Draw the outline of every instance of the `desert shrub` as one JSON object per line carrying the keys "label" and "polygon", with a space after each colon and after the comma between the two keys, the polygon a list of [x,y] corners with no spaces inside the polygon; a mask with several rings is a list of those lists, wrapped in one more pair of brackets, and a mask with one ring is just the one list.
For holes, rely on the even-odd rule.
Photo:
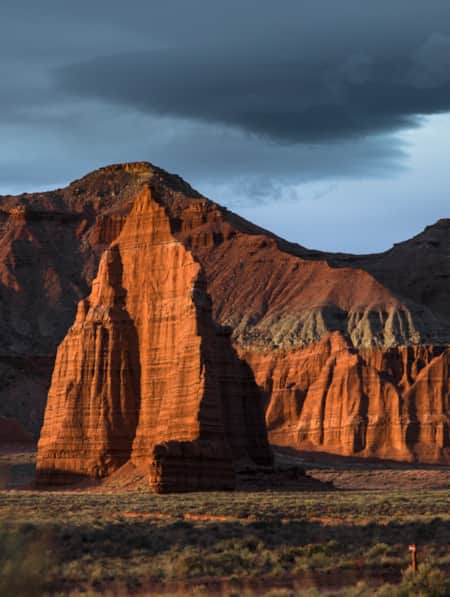
{"label": "desert shrub", "polygon": [[431,564],[420,564],[416,574],[409,568],[404,572],[401,583],[398,586],[386,585],[377,592],[377,597],[450,597],[450,580],[443,571]]}
{"label": "desert shrub", "polygon": [[424,597],[450,597],[450,579],[439,569],[430,564],[420,564],[415,575],[410,568],[404,574],[399,589],[398,587],[397,597],[423,596]]}
{"label": "desert shrub", "polygon": [[47,548],[45,539],[38,540],[33,525],[27,525],[18,529],[10,529],[0,526],[0,595],[8,595],[32,597],[42,595],[45,584],[45,573],[47,562],[46,552]]}
{"label": "desert shrub", "polygon": [[[403,547],[389,545],[385,543],[376,543],[370,547],[365,553],[365,562],[367,566],[401,566],[408,556],[408,554]],[[400,549],[403,549],[399,556],[398,554]]]}
{"label": "desert shrub", "polygon": [[264,593],[264,597],[296,597],[296,593],[292,590],[284,588],[275,588],[275,589],[268,590],[270,591]]}
{"label": "desert shrub", "polygon": [[[449,564],[448,543],[450,516],[448,512],[448,490],[417,493],[336,492],[325,494],[267,492],[226,494],[214,493],[158,496],[136,492],[124,494],[29,492],[2,492],[0,499],[0,518],[9,529],[11,541],[0,534],[0,595],[20,595],[20,589],[12,591],[5,579],[18,578],[27,585],[26,569],[33,554],[32,546],[38,544],[38,561],[44,554],[43,537],[47,532],[51,549],[48,585],[41,591],[43,574],[31,574],[38,596],[46,593],[67,595],[74,591],[86,591],[105,596],[112,587],[123,587],[116,595],[126,595],[134,590],[144,595],[148,586],[157,588],[167,581],[186,582],[190,591],[195,581],[204,582],[204,577],[223,577],[232,584],[239,580],[238,594],[246,596],[261,576],[269,578],[266,592],[277,579],[298,574],[299,583],[325,577],[330,571],[343,570],[350,582],[361,574],[372,587],[357,585],[341,595],[376,595],[378,566],[390,566],[396,576],[409,562],[408,543],[418,542],[420,562],[432,561],[443,568]],[[223,515],[224,519],[188,519],[185,514]],[[315,595],[307,584],[294,594]],[[428,584],[437,582],[431,572]],[[391,596],[400,587],[390,586]],[[13,565],[16,572],[2,572]],[[34,588],[21,591],[32,596]],[[31,573],[41,567],[33,563]],[[418,581],[404,579],[403,584]]]}
{"label": "desert shrub", "polygon": [[366,554],[366,558],[370,560],[378,560],[381,556],[385,556],[389,554],[391,550],[391,547],[385,543],[377,543],[372,546],[367,550]]}

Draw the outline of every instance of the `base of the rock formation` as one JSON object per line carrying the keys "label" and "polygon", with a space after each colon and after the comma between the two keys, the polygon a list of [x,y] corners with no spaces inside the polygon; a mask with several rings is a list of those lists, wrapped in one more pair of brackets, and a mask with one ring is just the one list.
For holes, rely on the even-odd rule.
{"label": "base of the rock formation", "polygon": [[187,442],[179,442],[171,441],[154,447],[152,457],[152,463],[149,467],[149,488],[156,493],[166,493],[196,491],[210,491],[231,490],[235,489],[236,481],[230,452],[225,450],[223,445],[212,442],[201,441]]}
{"label": "base of the rock formation", "polygon": [[265,429],[262,397],[248,366],[237,357],[228,334],[212,319],[212,306],[201,267],[192,254],[173,234],[174,223],[150,187],[144,187],[116,240],[103,254],[90,296],[80,302],[74,324],[59,347],[38,448],[37,475],[44,482],[63,483],[81,475],[91,478],[101,478],[109,475],[130,461],[137,466],[148,467],[149,488],[157,493],[233,489],[235,485],[234,464],[246,457],[256,463],[271,464],[272,458]]}

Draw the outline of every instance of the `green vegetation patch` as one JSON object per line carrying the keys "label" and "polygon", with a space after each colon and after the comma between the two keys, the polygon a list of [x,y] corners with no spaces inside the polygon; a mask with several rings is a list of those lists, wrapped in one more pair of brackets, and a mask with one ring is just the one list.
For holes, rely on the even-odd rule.
{"label": "green vegetation patch", "polygon": [[[145,493],[101,494],[95,493],[10,491],[0,493],[0,594],[28,595],[65,594],[88,591],[98,594],[121,588],[118,594],[151,592],[168,594],[180,582],[187,583],[188,592],[205,590],[207,594],[223,594],[223,586],[229,587],[229,592],[264,594],[268,591],[298,591],[299,582],[303,591],[333,591],[335,595],[358,590],[361,595],[413,586],[418,583],[445,586],[443,579],[450,569],[449,541],[450,531],[449,491],[431,491],[418,494],[402,492],[262,493],[214,493],[158,496]],[[401,577],[410,560],[408,546],[417,543],[420,574]],[[439,595],[430,588],[428,593],[394,593],[400,595]]]}

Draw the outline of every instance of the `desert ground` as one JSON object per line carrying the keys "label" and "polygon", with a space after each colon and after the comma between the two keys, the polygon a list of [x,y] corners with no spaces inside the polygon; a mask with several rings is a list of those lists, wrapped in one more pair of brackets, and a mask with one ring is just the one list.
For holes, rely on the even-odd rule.
{"label": "desert ground", "polygon": [[[37,490],[33,483],[35,452],[31,446],[4,447],[0,459],[2,486],[0,493],[0,595],[191,595],[288,597],[298,595],[428,595],[448,595],[450,570],[450,471],[445,467],[357,461],[314,455],[298,455],[281,450],[276,452],[280,464],[301,462],[307,473],[322,481],[311,484],[312,490],[284,491],[282,487],[276,490],[154,495],[130,476],[122,475],[105,483],[58,490]],[[416,575],[411,574],[409,544],[417,544],[419,569]]]}

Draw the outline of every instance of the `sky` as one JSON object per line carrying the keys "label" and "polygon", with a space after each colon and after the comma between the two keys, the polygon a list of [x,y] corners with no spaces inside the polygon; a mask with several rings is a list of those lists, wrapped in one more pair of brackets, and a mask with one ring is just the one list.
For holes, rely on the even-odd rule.
{"label": "sky", "polygon": [[383,250],[415,234],[441,217],[450,217],[450,178],[447,153],[450,146],[450,2],[446,0],[281,0],[277,3],[264,0],[191,1],[105,0],[66,2],[51,0],[2,0],[0,7],[0,194],[57,188],[103,165],[129,161],[148,161],[184,177],[200,192],[289,240],[317,249],[363,253]]}

